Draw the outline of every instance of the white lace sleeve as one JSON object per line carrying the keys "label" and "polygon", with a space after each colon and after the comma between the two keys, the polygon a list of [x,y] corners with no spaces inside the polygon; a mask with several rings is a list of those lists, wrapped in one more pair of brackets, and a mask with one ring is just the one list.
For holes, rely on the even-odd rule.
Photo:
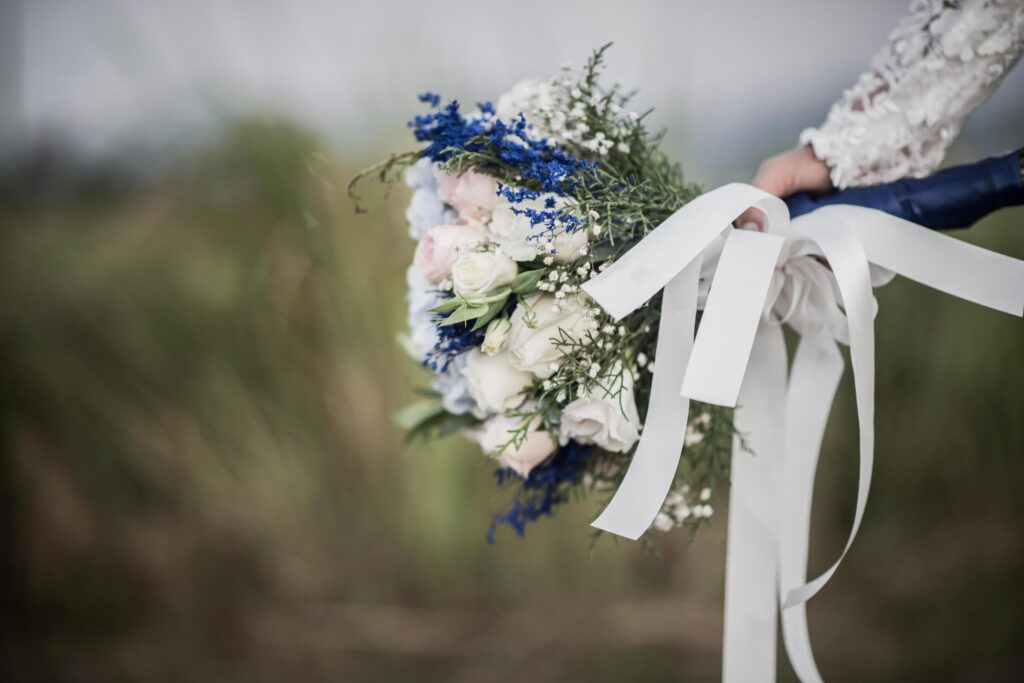
{"label": "white lace sleeve", "polygon": [[873,59],[870,69],[833,105],[823,126],[806,130],[799,136],[802,144],[811,144],[817,156],[829,165],[835,187],[877,184],[908,176],[918,177],[928,174],[939,165],[950,142],[957,136],[967,116],[995,89],[1020,56],[1024,45],[1024,0],[912,0],[910,14],[899,23],[880,52]]}

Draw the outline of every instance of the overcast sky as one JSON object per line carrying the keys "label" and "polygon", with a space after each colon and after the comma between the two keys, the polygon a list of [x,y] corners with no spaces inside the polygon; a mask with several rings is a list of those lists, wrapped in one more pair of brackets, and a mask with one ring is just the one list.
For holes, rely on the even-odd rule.
{"label": "overcast sky", "polygon": [[[350,2],[306,0],[2,0],[3,68],[0,72],[0,139],[8,150],[55,131],[85,153],[105,155],[142,140],[170,146],[188,142],[228,118],[255,112],[273,112],[292,118],[322,134],[339,149],[358,154],[404,132],[402,124],[417,107],[413,94],[426,88],[468,101],[491,99],[522,77],[550,75],[564,62],[578,64],[593,47],[612,39],[608,76],[641,88],[640,106],[656,108],[655,122],[673,130],[668,145],[706,175],[743,174],[752,159],[792,143],[801,128],[820,122],[831,102],[856,78],[906,7],[900,0],[794,0],[780,2],[745,0],[634,2],[523,0],[513,3],[460,2],[455,0]],[[965,136],[978,153],[995,152],[1021,143],[1021,126],[1007,126],[1006,121],[1024,121],[1024,76],[1019,68],[970,124]]]}

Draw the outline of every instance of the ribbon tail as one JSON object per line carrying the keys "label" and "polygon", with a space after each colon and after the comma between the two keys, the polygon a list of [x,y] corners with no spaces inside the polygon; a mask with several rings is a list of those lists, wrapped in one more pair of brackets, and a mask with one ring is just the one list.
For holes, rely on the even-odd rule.
{"label": "ribbon tail", "polygon": [[812,597],[829,581],[848,552],[859,530],[867,503],[874,460],[874,422],[875,350],[873,320],[874,312],[870,273],[866,256],[853,232],[838,219],[815,225],[814,236],[836,277],[849,325],[850,348],[859,426],[859,470],[857,498],[853,523],[842,554],[831,566],[815,579],[789,591],[786,595],[784,610],[803,603]]}
{"label": "ribbon tail", "polygon": [[723,661],[723,682],[728,683],[770,683],[775,680],[776,663],[777,581],[777,533],[780,508],[778,482],[784,447],[784,433],[778,426],[784,418],[786,387],[786,350],[781,328],[763,322],[758,328],[741,388],[734,419],[738,435],[734,442],[730,477],[731,485],[727,540]]}
{"label": "ribbon tail", "polygon": [[852,206],[834,206],[821,209],[813,214],[796,219],[793,226],[801,226],[829,219],[847,224],[856,236],[870,262],[950,295],[1019,317],[1024,315],[1024,261],[984,249],[975,245],[935,232],[916,224],[875,210]]}
{"label": "ribbon tail", "polygon": [[[790,375],[786,401],[785,439],[786,451],[782,483],[782,515],[779,552],[780,596],[805,582],[806,576],[814,479],[821,446],[834,396],[844,370],[844,362],[835,342],[828,338],[816,340],[802,338],[796,350]],[[822,679],[814,659],[806,618],[806,605],[802,603],[783,610],[781,617],[784,642],[790,662],[799,679],[804,683],[821,683]]]}
{"label": "ribbon tail", "polygon": [[683,447],[690,400],[678,394],[693,344],[699,281],[702,257],[698,256],[668,283],[664,290],[656,349],[657,371],[654,375],[646,420],[638,447],[621,484],[607,507],[592,523],[594,527],[635,540],[645,532],[659,512],[673,481]]}

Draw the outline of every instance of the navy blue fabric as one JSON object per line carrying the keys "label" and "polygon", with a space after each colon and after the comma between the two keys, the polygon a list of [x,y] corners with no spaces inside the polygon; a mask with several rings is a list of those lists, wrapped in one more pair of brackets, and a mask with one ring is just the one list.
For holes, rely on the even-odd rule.
{"label": "navy blue fabric", "polygon": [[1021,162],[1017,152],[1007,155],[947,169],[923,179],[904,179],[877,186],[850,188],[822,195],[814,195],[804,192],[785,198],[792,218],[807,213],[823,206],[837,204],[850,204],[877,209],[936,230],[967,228],[986,215],[1001,208],[1024,204],[1024,189],[1021,178]]}

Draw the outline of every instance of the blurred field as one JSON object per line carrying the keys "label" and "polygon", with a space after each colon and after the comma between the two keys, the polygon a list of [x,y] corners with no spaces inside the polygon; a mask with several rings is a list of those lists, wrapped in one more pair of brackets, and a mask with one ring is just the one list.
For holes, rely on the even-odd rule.
{"label": "blurred field", "polygon": [[[374,199],[372,213],[356,216],[343,194],[357,161],[325,158],[315,140],[283,124],[241,123],[224,140],[155,175],[144,187],[88,180],[54,195],[29,175],[9,184],[0,200],[0,356],[2,380],[2,679],[12,681],[522,681],[713,681],[719,677],[726,496],[720,491],[712,528],[689,545],[684,533],[664,539],[661,560],[630,544],[601,543],[593,560],[587,558],[588,522],[596,508],[583,503],[531,529],[524,540],[502,532],[493,548],[483,541],[491,513],[501,506],[488,462],[457,440],[406,450],[389,420],[419,376],[393,341],[404,322],[404,269],[413,249],[402,224],[404,189]],[[961,302],[905,280],[879,290],[877,462],[867,517],[850,558],[809,611],[820,666],[828,681],[1000,681],[1024,678],[1024,497],[1024,325],[1017,319]],[[838,551],[852,517],[856,463],[852,387],[847,376],[832,418],[816,494],[813,564],[822,569]],[[1024,259],[1024,211],[998,214],[965,237]]]}

